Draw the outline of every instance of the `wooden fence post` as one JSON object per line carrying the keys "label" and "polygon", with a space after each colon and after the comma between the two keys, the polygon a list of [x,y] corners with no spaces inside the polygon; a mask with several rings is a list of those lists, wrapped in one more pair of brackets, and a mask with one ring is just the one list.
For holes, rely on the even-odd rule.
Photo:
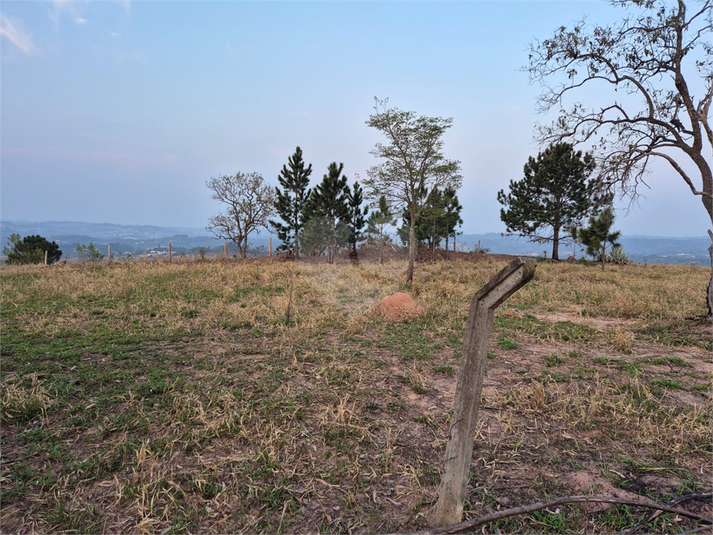
{"label": "wooden fence post", "polygon": [[48,253],[47,249],[44,253],[44,265],[47,265],[48,263]]}
{"label": "wooden fence post", "polygon": [[168,258],[170,262],[172,258],[172,247],[171,242],[169,242],[168,247]]}
{"label": "wooden fence post", "polygon": [[454,407],[441,482],[434,517],[434,526],[448,526],[461,522],[474,444],[474,439],[483,380],[487,358],[488,340],[492,327],[495,309],[510,296],[535,276],[535,263],[517,258],[497,274],[475,294],[471,302],[465,334],[464,349],[455,396]]}
{"label": "wooden fence post", "polygon": [[224,240],[224,256],[226,260],[228,258],[227,245],[227,240],[228,239]]}
{"label": "wooden fence post", "polygon": [[111,246],[109,243],[108,248],[107,263],[110,264],[111,262]]}
{"label": "wooden fence post", "polygon": [[272,257],[272,239],[270,235],[269,240],[269,256]]}

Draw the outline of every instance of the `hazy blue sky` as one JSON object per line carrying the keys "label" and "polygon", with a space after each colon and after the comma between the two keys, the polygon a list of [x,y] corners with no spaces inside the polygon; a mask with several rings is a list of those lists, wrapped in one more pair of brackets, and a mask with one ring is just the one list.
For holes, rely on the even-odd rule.
{"label": "hazy blue sky", "polygon": [[[298,144],[313,167],[312,183],[319,181],[332,161],[343,162],[350,182],[377,162],[368,152],[381,137],[365,125],[375,97],[389,98],[391,105],[423,115],[453,117],[455,126],[445,136],[446,156],[462,161],[464,184],[460,192],[466,233],[503,232],[496,195],[512,179],[520,179],[526,158],[541,149],[532,140],[534,123],[547,120],[534,112],[539,87],[530,85],[522,67],[527,64],[528,42],[549,37],[555,28],[586,16],[591,23],[611,21],[623,13],[603,1],[325,2],[151,1],[3,1],[0,10],[2,101],[1,215],[2,219],[61,220],[202,227],[220,208],[204,184],[212,175],[258,171],[275,186],[280,169]],[[709,224],[704,208],[673,171],[661,165],[650,179],[651,188],[628,215],[620,210],[617,227],[627,234],[702,236]]]}

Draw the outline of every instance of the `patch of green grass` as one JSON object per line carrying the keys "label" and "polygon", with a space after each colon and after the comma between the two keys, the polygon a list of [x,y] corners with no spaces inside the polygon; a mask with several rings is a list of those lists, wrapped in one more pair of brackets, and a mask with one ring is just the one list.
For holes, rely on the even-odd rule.
{"label": "patch of green grass", "polygon": [[662,345],[669,346],[695,346],[707,349],[713,349],[712,345],[708,339],[703,335],[694,331],[690,322],[686,320],[681,321],[650,323],[635,331],[644,337]]}
{"label": "patch of green grass", "polygon": [[639,520],[634,515],[628,505],[618,504],[614,504],[598,515],[596,521],[606,527],[618,532],[635,524]]}
{"label": "patch of green grass", "polygon": [[653,379],[649,382],[652,386],[659,387],[667,389],[682,389],[683,387],[680,381],[675,381],[668,379]]}
{"label": "patch of green grass", "polygon": [[511,340],[509,336],[505,335],[499,335],[498,338],[498,344],[502,349],[509,350],[513,350],[519,347],[516,343]]}
{"label": "patch of green grass", "polygon": [[422,384],[420,383],[416,383],[411,386],[413,392],[417,394],[425,394],[428,392],[428,388]]}
{"label": "patch of green grass", "polygon": [[626,361],[620,361],[621,368],[630,376],[635,377],[642,374],[644,370],[640,364],[632,362]]}
{"label": "patch of green grass", "polygon": [[451,376],[455,375],[455,367],[450,365],[438,365],[434,367],[434,372]]}
{"label": "patch of green grass", "polygon": [[680,357],[668,356],[670,357],[658,357],[654,358],[644,357],[637,359],[637,362],[642,363],[646,363],[656,365],[674,365],[682,367],[691,367],[691,364],[684,359]]}
{"label": "patch of green grass", "polygon": [[563,359],[556,354],[553,353],[553,354],[545,356],[544,359],[545,363],[547,367],[557,367],[563,363]]}
{"label": "patch of green grass", "polygon": [[631,362],[626,360],[614,359],[608,359],[604,357],[595,357],[593,361],[594,363],[604,365],[608,367],[611,366],[616,366],[631,376],[635,377],[642,374],[644,370],[642,366],[636,362]]}
{"label": "patch of green grass", "polygon": [[517,318],[502,315],[495,318],[495,326],[498,330],[511,333],[519,331],[528,333],[539,337],[542,339],[547,339],[563,341],[590,341],[597,332],[595,329],[568,321],[551,323],[540,320],[529,314],[522,318]]}
{"label": "patch of green grass", "polygon": [[404,402],[400,400],[390,400],[387,404],[387,406],[388,410],[397,412],[406,409],[406,406]]}

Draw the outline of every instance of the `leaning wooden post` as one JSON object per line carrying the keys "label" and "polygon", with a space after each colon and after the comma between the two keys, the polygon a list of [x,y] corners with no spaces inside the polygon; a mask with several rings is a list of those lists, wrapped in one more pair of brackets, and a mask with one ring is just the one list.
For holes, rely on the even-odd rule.
{"label": "leaning wooden post", "polygon": [[487,358],[488,340],[492,328],[495,309],[510,296],[534,277],[535,271],[535,263],[517,258],[497,274],[475,294],[471,302],[465,334],[464,348],[454,402],[454,412],[451,420],[450,435],[447,443],[444,467],[435,511],[434,526],[447,526],[461,522],[474,444],[474,439],[483,380]]}
{"label": "leaning wooden post", "polygon": [[171,261],[172,259],[172,247],[171,242],[169,242],[168,247],[168,260]]}

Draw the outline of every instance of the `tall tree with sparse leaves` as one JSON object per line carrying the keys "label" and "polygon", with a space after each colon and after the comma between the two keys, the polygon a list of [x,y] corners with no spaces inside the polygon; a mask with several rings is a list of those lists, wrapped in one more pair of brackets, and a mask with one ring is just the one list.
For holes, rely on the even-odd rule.
{"label": "tall tree with sparse leaves", "polygon": [[582,223],[583,219],[611,200],[611,197],[603,193],[599,180],[590,178],[596,167],[593,156],[589,153],[584,154],[580,151],[575,151],[572,145],[567,143],[557,143],[540,152],[536,158],[530,157],[524,167],[524,177],[519,181],[510,180],[510,191],[506,194],[503,189],[498,192],[498,201],[504,206],[501,210],[501,219],[506,224],[508,233],[515,233],[538,243],[552,243],[552,259],[557,260],[560,242],[571,238],[568,229]]}
{"label": "tall tree with sparse leaves", "polygon": [[[633,195],[656,160],[667,163],[694,195],[699,197],[713,225],[713,171],[711,165],[713,150],[713,129],[710,123],[710,112],[713,99],[713,0],[687,3],[683,0],[614,0],[610,4],[628,10],[620,21],[609,26],[593,26],[584,20],[559,28],[551,38],[531,44],[528,69],[532,81],[544,87],[539,100],[542,111],[561,110],[554,124],[539,126],[538,137],[541,142],[584,142],[593,144],[601,178]],[[707,290],[708,315],[713,313],[713,268]],[[709,250],[713,267],[713,244]],[[587,99],[577,103],[578,94]]]}
{"label": "tall tree with sparse leaves", "polygon": [[[371,154],[384,161],[368,170],[368,178],[364,183],[373,199],[383,195],[392,206],[399,208],[406,207],[409,215],[409,256],[406,277],[408,282],[413,282],[414,266],[417,254],[416,223],[427,203],[430,192],[437,188],[453,187],[457,189],[461,185],[460,162],[447,159],[443,153],[443,136],[452,125],[452,118],[418,116],[413,112],[402,111],[397,108],[387,108],[387,100],[380,101],[375,98],[374,114],[369,117],[366,124],[382,133],[387,139],[387,144],[377,143]],[[420,196],[423,191],[429,192],[424,200]]]}
{"label": "tall tree with sparse leaves", "polygon": [[305,222],[303,211],[310,195],[309,180],[312,170],[311,163],[306,168],[301,149],[298,145],[293,155],[288,158],[288,164],[283,166],[282,170],[278,177],[279,182],[283,189],[275,188],[276,195],[275,208],[283,222],[269,220],[282,243],[280,250],[292,250],[295,257],[299,259],[299,236]]}

